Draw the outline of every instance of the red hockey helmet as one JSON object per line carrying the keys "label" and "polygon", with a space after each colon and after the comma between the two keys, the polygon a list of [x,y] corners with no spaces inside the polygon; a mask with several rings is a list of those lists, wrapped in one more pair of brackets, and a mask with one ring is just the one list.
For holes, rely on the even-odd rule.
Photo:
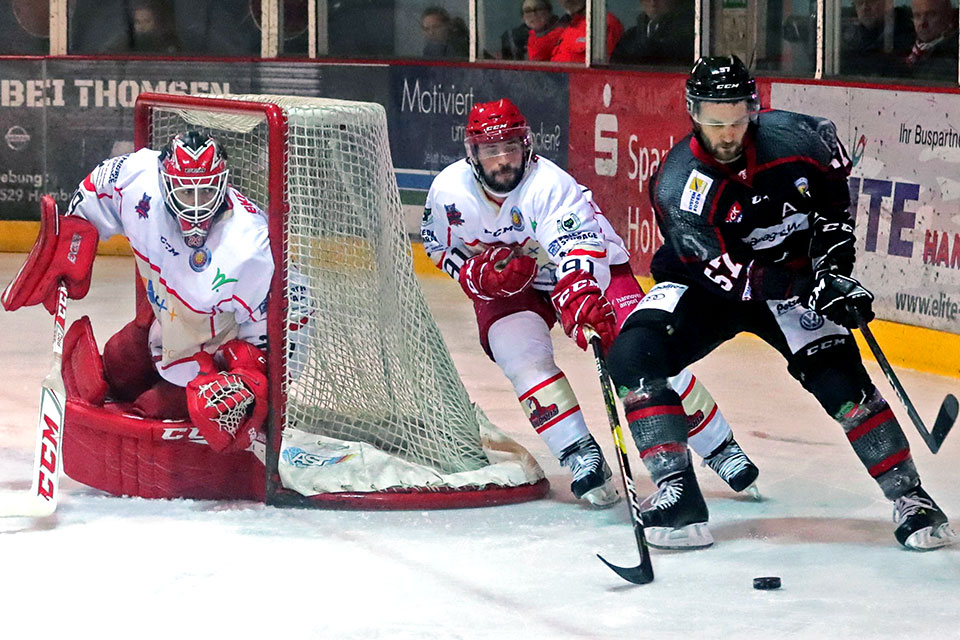
{"label": "red hockey helmet", "polygon": [[[487,191],[497,196],[504,196],[518,185],[531,161],[533,153],[532,136],[525,117],[510,99],[504,98],[496,101],[475,104],[469,115],[464,137],[467,156],[476,177]],[[521,171],[514,184],[504,190],[504,185],[496,184],[486,176],[480,162],[484,147],[515,140],[522,145],[524,159]]]}
{"label": "red hockey helmet", "polygon": [[225,153],[214,139],[197,131],[188,132],[174,136],[160,155],[161,184],[165,203],[170,211],[178,218],[182,234],[187,245],[193,247],[202,246],[214,218],[219,212],[225,198],[228,176]]}

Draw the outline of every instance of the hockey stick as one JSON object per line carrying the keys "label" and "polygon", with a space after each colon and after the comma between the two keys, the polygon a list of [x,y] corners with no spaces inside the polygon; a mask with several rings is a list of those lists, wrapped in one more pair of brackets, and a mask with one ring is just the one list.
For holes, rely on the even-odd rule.
{"label": "hockey stick", "polygon": [[611,563],[597,553],[598,558],[624,579],[634,584],[647,584],[654,580],[654,573],[647,543],[644,533],[639,503],[633,481],[632,475],[626,455],[626,450],[613,393],[612,385],[607,371],[600,338],[595,332],[589,330],[587,334],[593,349],[599,378],[608,419],[616,447],[621,476],[627,497],[627,502],[641,563],[634,567],[620,567]]}
{"label": "hockey stick", "polygon": [[855,310],[858,326],[882,370],[916,428],[932,453],[937,453],[947,435],[957,420],[958,412],[958,399],[952,394],[948,394],[943,401],[934,423],[932,431],[928,431],[897,377],[864,319]]}
{"label": "hockey stick", "polygon": [[0,517],[42,517],[52,515],[57,507],[59,492],[59,479],[61,466],[63,421],[66,397],[61,371],[67,297],[66,285],[61,281],[59,285],[57,307],[54,319],[53,366],[41,385],[41,399],[37,430],[32,485],[30,492],[9,492],[0,494]]}

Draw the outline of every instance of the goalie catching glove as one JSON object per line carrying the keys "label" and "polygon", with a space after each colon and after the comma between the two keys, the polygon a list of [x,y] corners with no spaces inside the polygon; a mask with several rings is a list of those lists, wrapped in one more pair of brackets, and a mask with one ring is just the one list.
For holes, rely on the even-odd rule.
{"label": "goalie catching glove", "polygon": [[852,328],[858,326],[858,316],[867,322],[873,319],[872,302],[875,297],[856,280],[850,277],[830,272],[826,272],[819,275],[814,288],[809,297],[807,306],[834,322],[848,328]]}
{"label": "goalie catching glove", "polygon": [[591,274],[581,270],[570,272],[556,284],[551,299],[560,314],[561,323],[566,334],[577,342],[580,348],[586,350],[589,342],[585,332],[586,327],[591,328],[598,334],[605,349],[612,344],[616,331],[616,316],[610,303],[603,295],[598,282]]}
{"label": "goalie catching glove", "polygon": [[264,374],[254,366],[222,372],[218,371],[212,356],[204,351],[195,356],[202,370],[186,387],[188,411],[193,424],[215,452],[249,450],[256,440],[267,415],[267,380]]}
{"label": "goalie catching glove", "polygon": [[46,195],[41,198],[41,223],[39,235],[23,266],[2,294],[2,305],[8,311],[14,311],[25,306],[31,306],[42,303],[51,314],[56,312],[58,282],[65,281],[69,299],[82,299],[89,289],[93,261],[95,257],[99,238],[97,228],[80,216],[63,216],[58,213],[56,204],[52,196]]}
{"label": "goalie catching glove", "polygon": [[481,253],[468,259],[461,268],[459,274],[459,281],[466,294],[473,300],[485,301],[512,296],[526,289],[532,282],[538,270],[537,263],[533,257],[525,255],[516,255],[515,249],[505,246],[496,246],[487,249]]}

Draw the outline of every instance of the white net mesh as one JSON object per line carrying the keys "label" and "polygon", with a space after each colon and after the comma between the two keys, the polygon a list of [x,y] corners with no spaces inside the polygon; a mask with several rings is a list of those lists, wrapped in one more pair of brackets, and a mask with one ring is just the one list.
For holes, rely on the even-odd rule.
{"label": "white net mesh", "polygon": [[[287,362],[280,382],[287,397],[284,428],[285,443],[293,430],[348,443],[364,443],[419,470],[412,484],[444,484],[449,474],[465,474],[471,484],[490,482],[474,472],[502,464],[501,456],[486,453],[480,427],[493,428],[472,405],[425,302],[412,268],[411,247],[402,229],[402,211],[390,158],[384,109],[378,104],[305,98],[251,95],[228,97],[281,105],[288,122],[288,173],[286,180],[290,208],[283,248],[288,270]],[[226,148],[232,185],[266,210],[272,197],[282,197],[282,190],[267,182],[267,125],[263,117],[227,114],[192,106],[187,109],[154,108],[151,120],[151,146],[158,149],[173,135],[191,127],[213,135]],[[375,490],[406,485],[410,480],[391,476],[381,479],[343,477],[320,464],[325,478],[297,486],[299,491]],[[525,451],[524,471],[494,474],[505,484],[535,483],[543,474]],[[271,385],[279,380],[271,371]]]}

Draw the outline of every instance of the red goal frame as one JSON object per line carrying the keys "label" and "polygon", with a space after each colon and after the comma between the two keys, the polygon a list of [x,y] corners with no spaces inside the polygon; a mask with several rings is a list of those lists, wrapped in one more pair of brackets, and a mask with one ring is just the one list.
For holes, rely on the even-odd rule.
{"label": "red goal frame", "polygon": [[[152,111],[158,108],[189,109],[264,116],[268,130],[268,176],[270,199],[267,209],[272,252],[275,268],[268,299],[268,371],[283,371],[286,338],[283,327],[287,309],[284,287],[287,277],[284,253],[289,203],[287,176],[288,162],[288,131],[286,115],[281,107],[272,103],[171,94],[141,93],[137,99],[134,112],[135,126],[134,149],[149,146],[152,135]],[[269,376],[269,407],[267,420],[266,503],[279,506],[317,507],[347,509],[432,509],[489,506],[522,502],[542,498],[549,490],[549,482],[545,477],[536,483],[510,487],[496,485],[462,488],[407,488],[370,492],[341,492],[306,496],[282,487],[278,470],[278,462],[281,446],[281,426],[285,423],[286,398],[277,376]]]}

